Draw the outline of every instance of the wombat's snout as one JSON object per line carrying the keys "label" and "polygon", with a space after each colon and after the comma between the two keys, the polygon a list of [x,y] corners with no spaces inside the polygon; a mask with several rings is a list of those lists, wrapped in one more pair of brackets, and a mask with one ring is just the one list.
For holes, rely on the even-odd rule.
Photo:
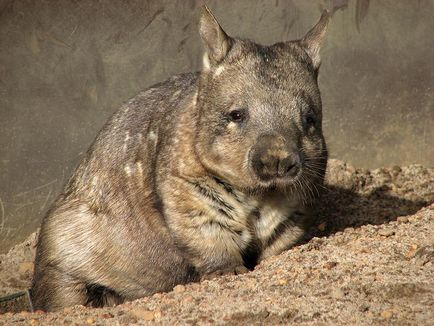
{"label": "wombat's snout", "polygon": [[265,134],[259,137],[257,142],[251,150],[250,161],[252,169],[259,179],[264,181],[268,181],[279,178],[292,178],[296,176],[300,168],[300,157],[294,145],[285,140],[282,136]]}

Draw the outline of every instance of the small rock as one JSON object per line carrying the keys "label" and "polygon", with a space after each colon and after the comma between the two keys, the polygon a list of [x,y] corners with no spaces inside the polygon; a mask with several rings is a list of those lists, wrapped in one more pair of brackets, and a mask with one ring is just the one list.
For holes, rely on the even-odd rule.
{"label": "small rock", "polygon": [[160,319],[162,316],[162,312],[159,310],[155,310],[154,312],[154,316],[156,319]]}
{"label": "small rock", "polygon": [[70,307],[65,307],[63,310],[64,313],[66,314],[70,314],[72,312],[72,308]]}
{"label": "small rock", "polygon": [[404,223],[408,223],[409,221],[408,217],[406,216],[400,216],[397,218],[397,222],[402,224]]}
{"label": "small rock", "polygon": [[408,219],[408,221],[412,223],[417,222],[418,217],[416,216],[410,216]]}
{"label": "small rock", "polygon": [[137,319],[141,319],[149,321],[154,319],[155,317],[154,312],[152,311],[147,310],[143,308],[135,308],[131,310],[130,313],[133,317]]}
{"label": "small rock", "polygon": [[345,294],[343,290],[339,288],[333,288],[330,294],[332,298],[337,299],[341,299],[345,297]]}
{"label": "small rock", "polygon": [[185,292],[186,289],[184,285],[176,285],[173,289],[174,292],[176,293],[180,293]]}
{"label": "small rock", "polygon": [[429,262],[433,262],[434,260],[434,246],[432,245],[428,245],[420,248],[416,251],[414,256],[417,258],[417,263],[422,266],[428,263]]}
{"label": "small rock", "polygon": [[335,267],[338,263],[334,261],[328,261],[330,262],[326,262],[323,267],[329,270]]}
{"label": "small rock", "polygon": [[393,316],[393,311],[389,310],[385,310],[380,313],[382,314],[380,314],[383,319],[391,319]]}
{"label": "small rock", "polygon": [[39,325],[40,321],[39,323],[39,320],[35,319],[32,319],[29,321],[29,325]]}
{"label": "small rock", "polygon": [[405,255],[405,256],[407,259],[411,259],[411,258],[415,257],[418,247],[417,245],[413,244],[410,248],[408,252]]}
{"label": "small rock", "polygon": [[280,279],[279,281],[279,285],[287,285],[288,284],[288,280],[286,279]]}
{"label": "small rock", "polygon": [[393,166],[392,169],[391,174],[395,177],[403,170],[398,166]]}
{"label": "small rock", "polygon": [[364,303],[359,306],[359,311],[364,312],[368,311],[370,307],[368,304]]}
{"label": "small rock", "polygon": [[192,302],[194,300],[193,296],[189,295],[185,296],[187,297],[184,297],[183,301],[188,302]]}
{"label": "small rock", "polygon": [[86,319],[86,323],[88,324],[92,324],[95,323],[95,319],[92,317],[90,317]]}
{"label": "small rock", "polygon": [[379,235],[387,237],[391,236],[395,234],[395,231],[390,229],[380,229],[378,233],[379,233]]}

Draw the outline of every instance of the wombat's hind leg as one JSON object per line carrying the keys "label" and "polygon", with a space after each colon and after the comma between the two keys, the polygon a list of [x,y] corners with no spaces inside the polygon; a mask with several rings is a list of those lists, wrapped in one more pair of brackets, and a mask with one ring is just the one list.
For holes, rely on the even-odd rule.
{"label": "wombat's hind leg", "polygon": [[88,300],[86,304],[88,306],[94,307],[113,306],[120,304],[124,302],[124,298],[117,293],[113,290],[98,284],[90,284],[86,286]]}
{"label": "wombat's hind leg", "polygon": [[31,291],[32,303],[34,310],[55,311],[67,307],[77,305],[85,305],[87,301],[87,293],[85,283],[79,280],[59,271],[55,268],[51,267],[46,267],[34,275],[33,285]]}

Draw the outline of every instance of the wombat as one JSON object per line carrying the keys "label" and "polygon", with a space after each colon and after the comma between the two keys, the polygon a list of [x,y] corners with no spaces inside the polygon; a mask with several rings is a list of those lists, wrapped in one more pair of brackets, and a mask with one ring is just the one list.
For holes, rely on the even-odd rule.
{"label": "wombat", "polygon": [[301,39],[263,46],[244,39],[232,38],[225,33],[209,10],[204,6],[200,21],[200,35],[206,48],[203,71],[175,76],[140,93],[118,110],[103,128],[62,192],[43,220],[39,237],[31,295],[34,308],[51,311],[78,304],[92,306],[112,305],[160,292],[169,291],[176,285],[196,281],[221,273],[242,273],[267,257],[278,254],[303,239],[311,207],[323,182],[328,153],[322,131],[322,108],[317,79],[320,62],[319,51],[330,16],[325,10],[318,23]]}

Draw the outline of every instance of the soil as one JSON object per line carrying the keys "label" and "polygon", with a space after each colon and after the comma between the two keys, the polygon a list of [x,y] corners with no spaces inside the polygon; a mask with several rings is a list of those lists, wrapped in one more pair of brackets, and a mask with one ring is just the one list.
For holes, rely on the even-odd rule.
{"label": "soil", "polygon": [[[357,169],[340,161],[330,160],[326,184],[309,241],[263,262],[252,272],[236,276],[222,276],[208,281],[176,286],[170,293],[161,293],[117,306],[98,309],[79,306],[67,308],[55,313],[33,312],[7,313],[0,315],[0,325],[19,324],[60,324],[71,325],[80,324],[115,325],[152,323],[164,325],[193,324],[259,325],[266,324],[329,325],[377,324],[410,325],[434,325],[434,169],[416,165],[368,170]],[[8,254],[0,255],[0,296],[28,288],[31,280],[36,235],[32,234],[25,242],[14,247]]]}

